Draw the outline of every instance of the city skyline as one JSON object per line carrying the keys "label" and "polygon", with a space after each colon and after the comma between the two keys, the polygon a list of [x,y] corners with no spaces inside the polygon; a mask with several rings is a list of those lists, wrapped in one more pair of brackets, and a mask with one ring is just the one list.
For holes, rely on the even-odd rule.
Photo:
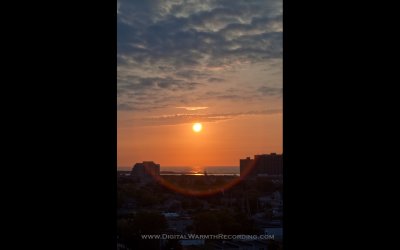
{"label": "city skyline", "polygon": [[[282,1],[278,0],[229,1],[225,0],[195,1],[141,1],[133,2],[121,0],[118,4],[117,23],[117,77],[118,109],[117,166],[131,166],[138,162],[153,161],[160,163],[164,166],[237,166],[240,158],[267,153],[282,153]],[[194,130],[194,123],[199,123]]]}
{"label": "city skyline", "polygon": [[[229,165],[206,165],[202,166],[178,165],[162,165],[164,164],[158,162],[160,166],[160,168],[172,168],[170,167],[177,168],[183,168],[187,167],[191,168],[202,167],[237,167],[239,171],[243,160],[253,160],[258,157],[264,155],[277,155],[281,157],[284,155],[280,154],[277,154],[276,152],[273,152],[269,153],[256,154],[245,156],[237,160],[239,161],[235,164]],[[144,160],[137,162],[136,162],[128,166],[119,166],[117,167],[122,169],[124,168],[128,168],[131,169],[134,165],[143,163],[148,162],[154,162],[153,160],[149,159],[145,160]],[[252,155],[255,158],[251,159]]]}

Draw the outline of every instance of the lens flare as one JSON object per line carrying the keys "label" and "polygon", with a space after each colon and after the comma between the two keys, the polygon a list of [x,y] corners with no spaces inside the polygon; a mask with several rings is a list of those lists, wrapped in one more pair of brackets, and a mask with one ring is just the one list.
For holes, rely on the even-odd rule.
{"label": "lens flare", "polygon": [[252,164],[246,168],[240,175],[240,176],[235,177],[231,180],[230,181],[219,186],[213,187],[208,188],[210,189],[205,190],[189,189],[186,187],[179,186],[173,183],[162,176],[150,173],[153,178],[160,184],[165,187],[173,191],[184,195],[191,196],[201,197],[214,195],[228,190],[243,181],[248,175],[254,167],[254,164]]}

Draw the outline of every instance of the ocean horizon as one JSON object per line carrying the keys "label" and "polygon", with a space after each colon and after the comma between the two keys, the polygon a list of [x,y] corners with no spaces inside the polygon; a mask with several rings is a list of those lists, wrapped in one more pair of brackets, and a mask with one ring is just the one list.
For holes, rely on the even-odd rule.
{"label": "ocean horizon", "polygon": [[[163,175],[167,175],[172,174],[170,175],[181,174],[198,175],[202,175],[205,173],[212,175],[236,175],[240,174],[240,167],[238,166],[161,166],[160,169],[160,174]],[[116,168],[119,171],[131,171],[132,167],[121,166]]]}

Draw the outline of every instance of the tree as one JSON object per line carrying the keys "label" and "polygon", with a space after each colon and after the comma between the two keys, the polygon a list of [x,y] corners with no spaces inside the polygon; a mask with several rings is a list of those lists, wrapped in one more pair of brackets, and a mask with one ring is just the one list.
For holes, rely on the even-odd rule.
{"label": "tree", "polygon": [[219,223],[217,218],[215,214],[211,212],[203,212],[194,217],[194,222],[193,222],[196,234],[217,234],[220,232]]}
{"label": "tree", "polygon": [[167,222],[165,218],[162,214],[155,212],[140,212],[135,215],[133,219],[135,231],[138,233],[145,234],[158,234],[162,232],[167,229]]}
{"label": "tree", "polygon": [[118,219],[117,224],[117,233],[120,237],[121,241],[129,247],[129,248],[134,249],[144,250],[159,249],[160,240],[142,240],[140,235],[147,234],[159,234],[167,229],[167,223],[165,218],[162,214],[154,212],[139,212],[131,218]]}

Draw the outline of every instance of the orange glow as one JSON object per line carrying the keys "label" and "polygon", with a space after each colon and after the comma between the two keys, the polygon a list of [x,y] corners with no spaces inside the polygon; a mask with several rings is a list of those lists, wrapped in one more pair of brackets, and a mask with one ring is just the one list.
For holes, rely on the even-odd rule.
{"label": "orange glow", "polygon": [[161,168],[165,166],[239,166],[239,159],[265,153],[275,152],[282,153],[282,114],[275,115],[244,117],[218,122],[206,122],[206,129],[202,129],[200,133],[193,132],[193,123],[189,123],[163,126],[142,126],[118,127],[118,166],[132,166],[136,163],[146,160],[151,160],[161,165]]}

